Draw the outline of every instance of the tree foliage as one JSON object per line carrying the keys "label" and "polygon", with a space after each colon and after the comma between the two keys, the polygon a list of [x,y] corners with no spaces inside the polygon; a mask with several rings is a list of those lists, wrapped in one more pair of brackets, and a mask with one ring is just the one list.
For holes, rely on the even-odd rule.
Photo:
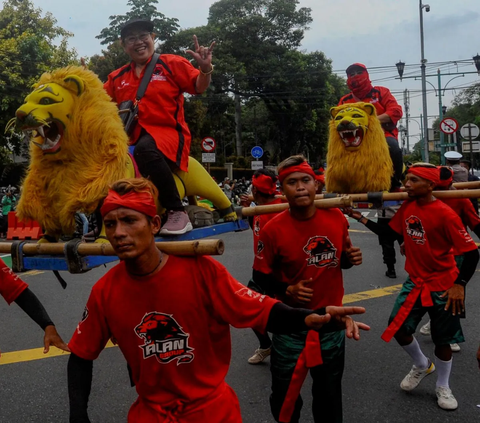
{"label": "tree foliage", "polygon": [[[0,70],[0,128],[4,128],[9,120],[14,117],[15,111],[22,102],[25,96],[30,92],[32,84],[36,81],[43,72],[75,62],[76,58],[76,50],[68,48],[68,38],[73,34],[56,25],[56,20],[51,13],[42,14],[42,10],[34,7],[30,0],[6,0],[0,13],[0,63],[2,63]],[[0,133],[0,148],[12,151],[16,154],[21,153],[21,138],[12,133],[4,134],[2,129]],[[0,161],[5,162],[9,157],[3,150],[0,156]],[[54,43],[60,38],[60,44]]]}
{"label": "tree foliage", "polygon": [[[191,46],[192,34],[196,34],[202,44],[207,45],[213,40],[217,41],[214,52],[215,68],[212,85],[204,99],[209,105],[208,117],[212,116],[210,105],[215,104],[217,96],[222,95],[231,98],[233,93],[242,97],[242,128],[244,151],[248,151],[256,143],[272,150],[275,162],[293,153],[305,153],[313,162],[323,156],[328,136],[329,110],[346,90],[344,81],[332,74],[331,63],[322,52],[305,53],[298,51],[305,32],[312,21],[309,8],[298,8],[299,1],[293,0],[220,0],[211,6],[207,25],[180,31],[162,45],[162,51],[180,53]],[[252,120],[252,107],[260,114]],[[233,101],[227,111],[233,117]]]}
{"label": "tree foliage", "polygon": [[132,8],[124,15],[113,15],[109,17],[110,23],[108,27],[104,28],[96,38],[100,39],[103,45],[116,42],[119,38],[121,29],[124,24],[133,18],[139,17],[148,19],[152,21],[154,25],[154,32],[159,40],[167,40],[179,29],[178,19],[174,18],[168,18],[157,10],[156,4],[158,4],[158,0],[128,0],[127,5]]}
{"label": "tree foliage", "polygon": [[119,41],[118,40],[108,45],[106,50],[102,50],[102,55],[95,55],[90,58],[88,65],[89,69],[96,73],[103,82],[106,82],[110,73],[114,70],[119,68],[129,62],[129,56],[125,52]]}

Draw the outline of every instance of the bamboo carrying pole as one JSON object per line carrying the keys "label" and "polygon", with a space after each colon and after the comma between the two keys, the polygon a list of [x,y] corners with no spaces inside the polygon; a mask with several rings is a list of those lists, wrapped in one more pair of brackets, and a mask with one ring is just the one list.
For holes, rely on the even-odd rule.
{"label": "bamboo carrying pole", "polygon": [[[289,208],[289,203],[282,203],[284,204],[267,205],[251,207],[242,208],[242,216],[251,216],[263,214],[278,213],[283,211]],[[315,200],[315,206],[320,209],[329,208],[337,208],[350,207],[354,204],[350,196],[341,196],[343,197]]]}
{"label": "bamboo carrying pole", "polygon": [[[458,190],[469,189],[473,190],[476,189],[480,189],[480,181],[473,181],[469,182],[463,182],[453,183],[452,185]],[[326,195],[322,194],[318,194],[315,198],[318,200],[319,199],[324,199]],[[248,197],[249,201],[254,201],[253,195],[249,195]],[[276,198],[286,199],[285,196],[279,195],[277,195]],[[366,193],[364,194],[344,194],[346,195],[367,195]],[[405,187],[402,187],[401,190],[404,191]],[[471,198],[477,198],[475,197],[468,197]],[[338,196],[343,195],[343,194],[338,194],[340,195]],[[353,201],[357,201],[359,200],[355,200]]]}
{"label": "bamboo carrying pole", "polygon": [[[169,254],[183,256],[206,255],[222,255],[224,251],[224,241],[217,239],[209,239],[207,240],[183,241],[161,242],[156,243],[157,248],[163,252]],[[64,243],[25,243],[22,250],[25,255],[64,255]],[[115,253],[110,243],[80,243],[78,246],[78,254],[82,256],[93,255],[114,256]],[[0,243],[0,253],[11,253],[11,243]]]}
{"label": "bamboo carrying pole", "polygon": [[[461,189],[459,188],[455,190],[449,190],[433,191],[432,193],[435,197],[440,198],[480,198],[480,189]],[[382,199],[385,201],[399,201],[404,200],[409,198],[406,192],[393,192],[391,193],[387,192],[382,194]],[[368,194],[364,193],[359,194],[345,194],[352,198],[353,202],[368,202]],[[316,195],[316,199],[325,199],[325,194]],[[336,198],[341,198],[342,194],[335,194],[338,196]],[[463,185],[468,183],[457,183]],[[474,182],[475,184],[479,184],[478,182]]]}
{"label": "bamboo carrying pole", "polygon": [[[433,191],[432,193],[435,197],[440,199],[445,198],[480,198],[480,189],[466,189],[462,190],[458,189],[459,190],[449,190]],[[407,192],[393,192],[391,193],[387,192],[382,194],[382,201],[400,201],[405,200],[409,198]],[[361,194],[348,194],[348,198],[350,196],[353,202],[367,202],[371,201],[368,194],[363,193]],[[337,195],[341,198],[342,193]]]}

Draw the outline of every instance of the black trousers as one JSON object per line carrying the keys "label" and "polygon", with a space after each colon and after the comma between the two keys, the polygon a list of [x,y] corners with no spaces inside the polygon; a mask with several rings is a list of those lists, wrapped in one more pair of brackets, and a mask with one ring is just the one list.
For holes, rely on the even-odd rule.
{"label": "black trousers", "polygon": [[[382,247],[383,261],[387,266],[393,266],[396,262],[395,238],[387,236],[382,236],[378,235],[379,243]],[[388,226],[391,219],[387,218],[378,217],[377,224],[384,226]]]}
{"label": "black trousers", "polygon": [[396,138],[392,137],[386,136],[386,140],[388,145],[390,155],[393,163],[394,173],[391,180],[391,189],[397,188],[401,186],[401,182],[403,170],[403,156],[402,151]]}
{"label": "black trousers", "polygon": [[150,179],[157,188],[159,192],[159,200],[162,206],[167,210],[182,211],[184,210],[175,182],[172,171],[175,167],[174,163],[167,159],[162,152],[158,149],[155,141],[151,135],[143,131],[135,146],[134,153],[134,158],[143,177]]}

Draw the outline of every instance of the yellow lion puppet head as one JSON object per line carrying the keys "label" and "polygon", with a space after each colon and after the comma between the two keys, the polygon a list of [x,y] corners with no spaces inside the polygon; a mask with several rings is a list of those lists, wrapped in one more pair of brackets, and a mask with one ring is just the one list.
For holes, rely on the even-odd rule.
{"label": "yellow lion puppet head", "polygon": [[369,116],[375,114],[375,107],[372,105],[367,103],[363,103],[363,107],[349,107],[343,108],[337,107],[331,108],[330,112],[336,126],[336,129],[342,140],[345,146],[345,149],[349,151],[354,151],[359,149],[363,140],[368,130]]}
{"label": "yellow lion puppet head", "polygon": [[30,141],[30,165],[22,187],[22,195],[17,208],[17,214],[20,219],[31,219],[39,222],[49,235],[56,237],[73,233],[75,226],[75,212],[93,213],[99,202],[107,193],[109,184],[124,177],[129,162],[128,153],[128,139],[118,114],[117,108],[103,88],[103,84],[94,73],[82,67],[71,66],[42,75],[32,92],[25,98],[25,103],[16,111],[15,127],[27,134],[26,139]]}
{"label": "yellow lion puppet head", "polygon": [[384,133],[376,114],[375,107],[368,103],[359,102],[333,107],[330,112],[332,117],[329,127],[329,139],[327,156],[326,187],[327,192],[346,193],[363,193],[389,190],[393,173],[393,165]]}
{"label": "yellow lion puppet head", "polygon": [[72,116],[76,100],[81,96],[85,89],[84,81],[76,75],[72,74],[65,77],[57,82],[49,82],[42,84],[35,84],[34,89],[25,99],[24,104],[16,110],[15,130],[19,131],[23,131],[28,139],[36,146],[40,148],[44,154],[54,154],[60,152],[62,145],[62,139]]}

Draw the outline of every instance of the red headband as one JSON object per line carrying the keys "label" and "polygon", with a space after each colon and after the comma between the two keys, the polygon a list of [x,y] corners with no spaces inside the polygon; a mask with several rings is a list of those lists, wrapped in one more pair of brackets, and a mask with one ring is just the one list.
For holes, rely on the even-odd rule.
{"label": "red headband", "polygon": [[324,184],[325,184],[325,175],[323,174],[315,174],[315,178],[319,183]]}
{"label": "red headband", "polygon": [[269,195],[273,195],[276,191],[277,190],[276,183],[276,177],[273,181],[271,177],[263,174],[258,175],[260,176],[253,176],[252,180],[252,184],[257,190],[261,192]]}
{"label": "red headband", "polygon": [[295,166],[284,168],[280,171],[278,176],[280,183],[283,183],[284,179],[289,175],[296,172],[305,173],[311,175],[315,180],[316,176],[313,170],[310,166],[305,160],[302,164]]}
{"label": "red headband", "polygon": [[410,167],[408,171],[408,173],[410,173],[421,178],[428,180],[435,183],[437,186],[440,180],[440,174],[439,169],[435,168],[423,167],[417,166],[419,167]]}
{"label": "red headband", "polygon": [[102,217],[103,217],[111,211],[121,207],[129,208],[142,213],[153,218],[157,214],[157,210],[153,196],[147,192],[139,192],[132,191],[122,196],[110,189],[100,210]]}

